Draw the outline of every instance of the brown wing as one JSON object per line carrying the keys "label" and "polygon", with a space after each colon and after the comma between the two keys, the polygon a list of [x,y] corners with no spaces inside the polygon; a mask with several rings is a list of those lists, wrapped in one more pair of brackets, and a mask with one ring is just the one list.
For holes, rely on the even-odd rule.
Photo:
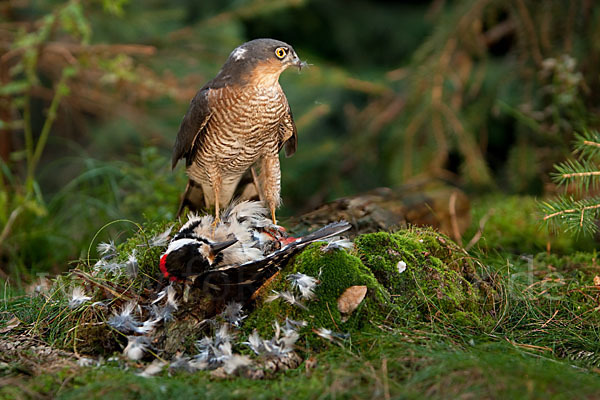
{"label": "brown wing", "polygon": [[296,152],[297,146],[297,130],[294,122],[293,115],[291,110],[288,106],[286,115],[282,119],[280,127],[280,137],[281,143],[279,148],[281,151],[281,147],[285,146],[285,153],[286,157],[290,157]]}
{"label": "brown wing", "polygon": [[172,159],[172,167],[174,169],[180,158],[186,158],[187,165],[191,164],[192,159],[191,155],[192,151],[202,139],[203,134],[202,130],[206,125],[211,115],[208,102],[208,94],[211,89],[208,87],[203,87],[194,97],[191,102],[188,110],[181,122],[173,150]]}

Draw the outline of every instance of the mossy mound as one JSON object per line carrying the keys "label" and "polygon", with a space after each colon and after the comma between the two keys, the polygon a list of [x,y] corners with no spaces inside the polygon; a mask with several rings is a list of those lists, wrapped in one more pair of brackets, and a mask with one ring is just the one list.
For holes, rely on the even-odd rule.
{"label": "mossy mound", "polygon": [[[249,334],[256,328],[263,338],[272,336],[274,320],[283,325],[285,318],[308,322],[299,333],[309,347],[318,349],[324,341],[310,332],[322,328],[341,333],[351,333],[407,326],[438,320],[480,330],[494,323],[494,309],[497,290],[492,283],[481,276],[481,267],[461,248],[445,236],[431,229],[414,228],[393,233],[382,232],[362,235],[355,240],[355,250],[329,249],[322,243],[313,244],[299,254],[260,293],[243,325],[244,333]],[[140,322],[150,319],[151,302],[166,283],[158,270],[158,261],[165,242],[157,240],[168,227],[166,223],[156,223],[139,230],[117,247],[109,261],[125,265],[134,253],[137,266],[133,275],[126,267],[112,270],[86,263],[62,278],[56,278],[41,312],[21,321],[37,324],[40,333],[53,344],[63,348],[75,348],[83,354],[108,354],[123,349],[125,336],[105,323],[128,302],[133,301],[141,307],[137,317]],[[224,307],[223,301],[217,301],[197,288],[176,284],[177,296],[180,301],[174,320],[156,327],[154,344],[167,354],[183,351],[193,351],[193,341],[206,334],[201,322],[219,314]],[[315,299],[302,299],[303,307],[289,303],[283,298],[266,301],[273,293],[292,292],[299,298],[300,294],[288,278],[294,273],[302,273],[320,280],[314,291]],[[343,315],[338,308],[339,297],[351,286],[363,286],[367,288],[366,296],[351,313]],[[71,289],[79,285],[90,299],[75,308],[68,308]],[[45,328],[38,324],[40,320],[61,322]],[[399,261],[406,264],[405,270],[399,271]]]}
{"label": "mossy mound", "polygon": [[494,309],[496,293],[493,282],[478,271],[481,267],[476,265],[467,253],[444,235],[431,229],[419,228],[412,228],[392,233],[381,232],[362,235],[355,240],[355,245],[360,258],[389,292],[394,302],[400,309],[400,321],[428,321],[445,316],[452,318],[459,324],[478,328],[484,328],[494,323]]}
{"label": "mossy mound", "polygon": [[[389,299],[389,294],[357,257],[343,250],[323,251],[324,244],[318,243],[312,245],[296,257],[294,261],[279,274],[257,300],[255,311],[249,315],[244,324],[244,330],[249,332],[256,328],[262,336],[272,335],[274,319],[281,323],[286,317],[295,320],[304,320],[309,324],[305,330],[324,328],[337,332],[349,333],[353,331],[369,329],[378,321],[384,321],[392,305]],[[265,301],[274,291],[294,291],[288,276],[295,273],[302,273],[319,279],[320,283],[315,290],[315,299],[307,301],[301,300],[308,310],[287,303],[282,298],[271,302]],[[367,286],[367,294],[356,310],[346,319],[338,309],[337,300],[347,288],[356,285]]]}

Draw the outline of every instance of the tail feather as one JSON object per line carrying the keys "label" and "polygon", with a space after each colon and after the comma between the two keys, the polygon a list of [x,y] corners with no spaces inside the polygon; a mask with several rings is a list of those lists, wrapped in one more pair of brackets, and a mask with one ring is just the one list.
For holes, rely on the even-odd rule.
{"label": "tail feather", "polygon": [[185,208],[187,208],[192,212],[199,212],[205,208],[204,196],[203,191],[201,185],[195,182],[190,179],[188,182],[177,212],[177,218],[181,216]]}
{"label": "tail feather", "polygon": [[292,243],[292,245],[300,245],[307,244],[324,239],[326,239],[338,235],[351,229],[352,225],[345,221],[340,221],[338,222],[332,223],[324,227],[301,238],[299,241]]}

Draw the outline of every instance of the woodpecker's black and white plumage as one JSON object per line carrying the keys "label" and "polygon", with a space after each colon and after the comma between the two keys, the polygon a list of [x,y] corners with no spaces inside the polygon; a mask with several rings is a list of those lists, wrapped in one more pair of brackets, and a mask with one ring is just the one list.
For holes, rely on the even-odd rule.
{"label": "woodpecker's black and white plumage", "polygon": [[189,220],[172,239],[160,260],[160,268],[164,276],[170,280],[177,281],[193,278],[194,285],[200,285],[207,291],[217,291],[221,294],[228,293],[235,297],[239,298],[257,288],[286,264],[293,255],[311,243],[339,235],[352,227],[348,222],[339,222],[328,225],[308,235],[298,238],[290,237],[282,227],[273,224],[269,216],[269,211],[258,202],[246,201],[233,206],[224,212],[219,223],[215,227],[213,216],[191,216]]}

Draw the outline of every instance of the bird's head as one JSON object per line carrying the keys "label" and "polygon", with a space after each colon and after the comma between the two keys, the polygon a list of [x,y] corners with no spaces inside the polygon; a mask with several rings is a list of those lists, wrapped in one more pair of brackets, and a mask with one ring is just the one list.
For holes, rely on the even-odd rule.
{"label": "bird's head", "polygon": [[299,71],[308,64],[300,59],[292,46],[284,42],[272,39],[256,39],[245,43],[233,50],[223,68],[222,73],[234,75],[239,74],[240,78],[244,75],[245,78],[257,84],[262,85],[274,84],[278,79],[280,74],[286,69],[291,66],[298,68]]}
{"label": "bird's head", "polygon": [[174,280],[184,279],[187,277],[200,274],[216,266],[223,258],[223,251],[237,242],[237,238],[221,242],[213,242],[204,238],[181,238],[170,243],[165,253],[161,256],[160,263],[160,270],[167,279]]}

